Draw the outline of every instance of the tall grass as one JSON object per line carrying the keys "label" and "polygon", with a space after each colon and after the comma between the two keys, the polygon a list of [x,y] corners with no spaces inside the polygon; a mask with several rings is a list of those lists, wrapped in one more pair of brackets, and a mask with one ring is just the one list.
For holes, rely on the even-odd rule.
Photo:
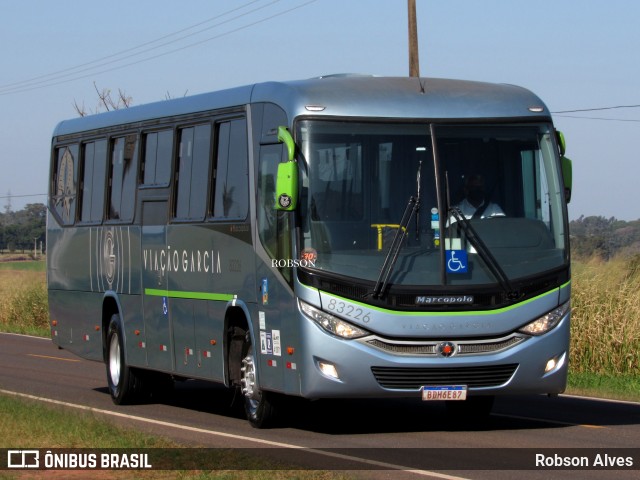
{"label": "tall grass", "polygon": [[49,320],[47,294],[45,278],[45,272],[22,269],[14,270],[5,269],[0,270],[0,330],[9,332],[45,336],[49,336]]}
{"label": "tall grass", "polygon": [[640,271],[638,258],[619,258],[608,262],[595,259],[580,263],[575,262],[573,271],[571,345],[571,371],[577,373],[593,373],[610,376],[621,375],[640,375],[639,353],[640,349]]}

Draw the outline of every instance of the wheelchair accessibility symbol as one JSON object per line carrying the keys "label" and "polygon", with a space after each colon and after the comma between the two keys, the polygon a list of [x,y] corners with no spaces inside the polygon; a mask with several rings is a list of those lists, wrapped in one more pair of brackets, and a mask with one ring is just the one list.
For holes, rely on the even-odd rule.
{"label": "wheelchair accessibility symbol", "polygon": [[162,307],[163,315],[167,316],[168,314],[168,308],[167,301],[167,297],[162,297],[162,301],[163,303]]}
{"label": "wheelchair accessibility symbol", "polygon": [[446,250],[446,263],[447,273],[468,273],[468,261],[467,252],[464,250]]}

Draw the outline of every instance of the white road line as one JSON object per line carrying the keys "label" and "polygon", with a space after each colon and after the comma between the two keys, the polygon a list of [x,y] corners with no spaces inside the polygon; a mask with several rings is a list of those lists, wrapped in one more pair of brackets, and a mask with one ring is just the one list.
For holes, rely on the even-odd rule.
{"label": "white road line", "polygon": [[542,423],[554,424],[566,426],[578,426],[588,428],[602,429],[606,429],[608,427],[603,426],[587,424],[581,424],[573,422],[567,422],[556,420],[515,415],[507,414],[492,413],[491,415],[499,417],[508,418],[531,421]]}
{"label": "white road line", "polygon": [[27,356],[40,358],[53,360],[62,361],[73,362],[78,363],[82,361],[78,359],[73,359],[58,357],[50,356],[46,355],[32,354],[28,353],[30,354],[26,354]]}
{"label": "white road line", "polygon": [[51,338],[47,337],[43,337],[25,334],[21,334],[8,332],[0,332],[1,335],[14,336],[25,337],[34,339],[51,341]]}
{"label": "white road line", "polygon": [[385,469],[403,471],[421,476],[449,480],[469,480],[462,477],[454,476],[430,471],[410,469],[410,467],[356,457],[293,444],[278,442],[222,432],[183,425],[101,409],[27,394],[0,389],[0,393],[12,396],[19,397],[96,413],[111,416],[172,428],[204,434],[229,438],[281,448],[300,449],[320,455],[341,459]]}

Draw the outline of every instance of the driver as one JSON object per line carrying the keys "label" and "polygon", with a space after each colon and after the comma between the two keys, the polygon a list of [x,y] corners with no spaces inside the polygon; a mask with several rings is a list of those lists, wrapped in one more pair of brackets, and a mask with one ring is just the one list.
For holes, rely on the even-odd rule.
{"label": "driver", "polygon": [[457,206],[462,213],[467,219],[476,218],[487,218],[499,216],[505,216],[503,210],[496,204],[485,199],[485,183],[482,174],[473,174],[465,177],[464,190],[465,197]]}

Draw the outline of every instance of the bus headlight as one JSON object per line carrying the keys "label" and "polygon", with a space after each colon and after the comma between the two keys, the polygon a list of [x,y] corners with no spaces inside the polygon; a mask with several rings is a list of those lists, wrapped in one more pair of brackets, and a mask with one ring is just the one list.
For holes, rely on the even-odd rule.
{"label": "bus headlight", "polygon": [[300,307],[304,314],[313,320],[325,330],[330,333],[337,336],[348,339],[359,338],[367,335],[370,333],[358,327],[339,318],[327,313],[300,300]]}
{"label": "bus headlight", "polygon": [[542,335],[554,328],[567,313],[570,308],[570,302],[566,302],[566,303],[546,314],[540,317],[519,330],[520,332],[536,336]]}

